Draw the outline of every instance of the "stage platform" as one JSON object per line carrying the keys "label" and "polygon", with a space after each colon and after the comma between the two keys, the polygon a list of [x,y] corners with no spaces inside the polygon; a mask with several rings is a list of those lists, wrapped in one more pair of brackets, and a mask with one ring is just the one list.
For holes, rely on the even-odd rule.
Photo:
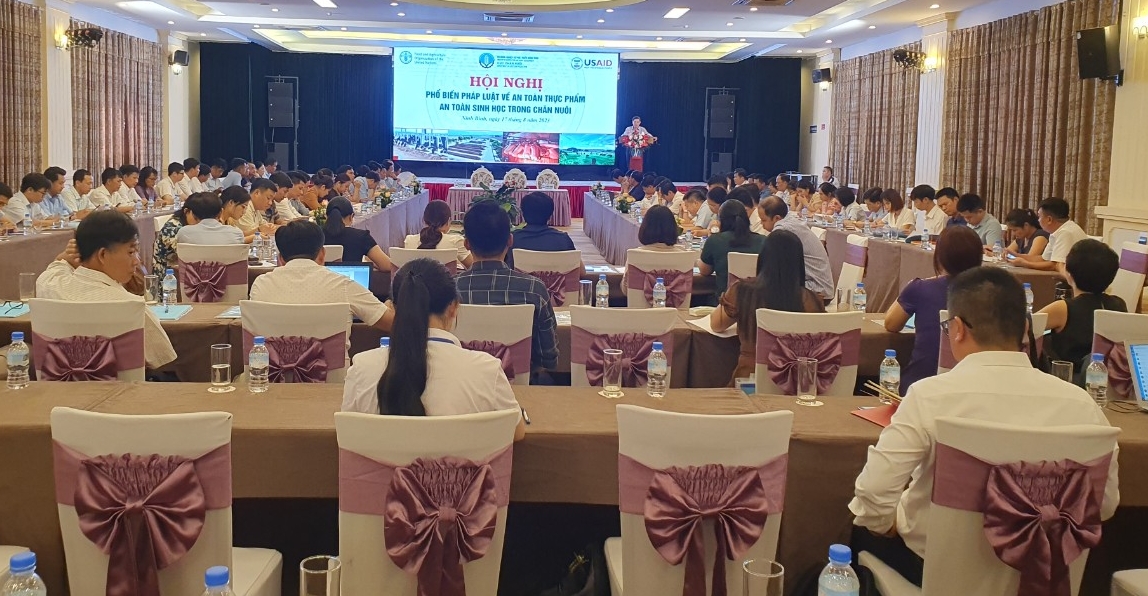
{"label": "stage platform", "polygon": [[[572,218],[583,218],[583,201],[584,193],[589,192],[594,185],[600,182],[607,190],[619,191],[619,186],[611,180],[574,180],[568,181],[562,180],[559,185],[560,189],[566,190],[570,201],[569,212]],[[453,187],[462,187],[469,186],[469,179],[457,178],[441,178],[429,177],[420,179],[428,191],[431,200],[447,200],[449,191]],[[675,182],[681,192],[695,186],[705,186],[704,182]],[[530,188],[533,188],[533,181],[529,181]]]}

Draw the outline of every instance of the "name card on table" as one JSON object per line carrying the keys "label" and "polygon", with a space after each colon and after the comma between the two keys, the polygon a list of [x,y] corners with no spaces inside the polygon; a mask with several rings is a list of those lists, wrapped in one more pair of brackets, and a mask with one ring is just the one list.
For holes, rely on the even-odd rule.
{"label": "name card on table", "polygon": [[164,305],[154,305],[149,307],[156,316],[162,321],[173,321],[178,320],[188,313],[193,307],[189,305],[172,305],[168,307],[166,313]]}

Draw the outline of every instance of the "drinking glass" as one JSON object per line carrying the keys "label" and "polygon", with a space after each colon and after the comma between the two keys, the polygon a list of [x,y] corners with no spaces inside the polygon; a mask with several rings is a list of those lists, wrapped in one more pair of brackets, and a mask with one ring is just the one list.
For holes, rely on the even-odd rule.
{"label": "drinking glass", "polygon": [[1056,377],[1067,382],[1072,383],[1073,381],[1073,363],[1069,361],[1055,360],[1051,362],[1051,374]]}
{"label": "drinking glass", "polygon": [[593,306],[594,304],[594,292],[593,283],[589,280],[580,280],[580,305]]}
{"label": "drinking glass", "polygon": [[603,389],[601,393],[604,397],[612,399],[623,397],[622,386],[622,359],[623,351],[615,349],[607,349],[603,351],[604,359],[604,366]]}
{"label": "drinking glass", "polygon": [[144,291],[145,303],[152,306],[158,302],[156,297],[159,295],[159,277],[154,274],[148,274],[144,276]]}
{"label": "drinking glass", "polygon": [[817,377],[818,361],[817,359],[801,357],[797,359],[797,388],[798,404],[805,406],[822,406],[823,402],[817,400]]}
{"label": "drinking glass", "polygon": [[834,305],[834,312],[847,312],[852,310],[852,290],[841,288],[836,289],[836,301]]}
{"label": "drinking glass", "polygon": [[208,388],[210,393],[224,393],[234,391],[235,387],[232,384],[231,367],[231,344],[216,344],[211,346],[211,379],[212,387]]}
{"label": "drinking glass", "polygon": [[742,566],[743,588],[742,592],[743,596],[783,596],[784,567],[775,561],[760,559],[745,560]]}
{"label": "drinking glass", "polygon": [[19,273],[19,296],[21,302],[26,302],[30,299],[35,297],[36,281],[38,277],[36,273]]}
{"label": "drinking glass", "polygon": [[303,559],[300,564],[300,596],[339,596],[340,591],[341,562],[336,556],[319,555]]}

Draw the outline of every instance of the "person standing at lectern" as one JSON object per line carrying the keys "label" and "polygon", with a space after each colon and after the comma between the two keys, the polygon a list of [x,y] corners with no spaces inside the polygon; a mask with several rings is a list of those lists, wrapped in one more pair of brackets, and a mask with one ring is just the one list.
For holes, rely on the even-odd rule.
{"label": "person standing at lectern", "polygon": [[640,136],[649,135],[649,133],[641,124],[641,118],[635,115],[632,119],[632,125],[626,128],[623,134],[625,136]]}

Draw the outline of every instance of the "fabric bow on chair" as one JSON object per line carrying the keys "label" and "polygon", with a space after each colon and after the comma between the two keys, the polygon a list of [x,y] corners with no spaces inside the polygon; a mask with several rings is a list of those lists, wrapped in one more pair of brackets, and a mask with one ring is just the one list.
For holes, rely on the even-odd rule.
{"label": "fabric bow on chair", "polygon": [[184,262],[180,264],[186,294],[195,302],[211,303],[220,301],[224,295],[227,287],[227,266],[219,262],[195,261],[193,262]]}
{"label": "fabric bow on chair", "polygon": [[[267,337],[266,342],[270,360],[269,381],[275,383],[287,382],[291,378],[296,382],[313,383],[323,383],[327,381],[328,365],[321,340],[309,337],[289,336],[291,337]],[[289,372],[293,377],[288,377]]]}
{"label": "fabric bow on chair", "polygon": [[[693,271],[686,272],[671,270],[655,270],[647,272],[635,270],[647,303],[653,304],[653,291],[657,278],[662,278],[667,291],[666,306],[672,308],[676,308],[684,304],[687,295],[692,292]],[[627,282],[631,278],[628,271]]]}
{"label": "fabric bow on chair", "polygon": [[1119,268],[1140,275],[1148,274],[1148,254],[1127,250],[1122,250],[1119,262]]}
{"label": "fabric bow on chair", "polygon": [[1113,342],[1103,335],[1095,334],[1093,342],[1092,352],[1103,354],[1108,372],[1109,390],[1118,397],[1130,397],[1134,395],[1130,367],[1127,356],[1125,342]]}
{"label": "fabric bow on chair", "polygon": [[604,349],[617,349],[622,351],[622,387],[641,387],[647,383],[647,363],[655,341],[659,341],[659,338],[636,333],[594,335],[588,349],[584,352],[586,359],[585,364],[587,379],[592,386],[600,386],[603,381],[605,369]]}
{"label": "fabric bow on chair", "polygon": [[529,368],[530,352],[532,338],[528,337],[514,344],[509,345],[498,342],[484,340],[462,341],[461,345],[464,349],[483,352],[499,359],[504,373],[509,381],[513,381],[516,377],[516,364],[521,363],[518,368],[523,368],[524,372]]}
{"label": "fabric bow on chair", "polygon": [[52,338],[33,332],[33,354],[43,381],[117,381],[119,371],[144,367],[143,344],[143,329],[137,329],[111,339],[103,336],[75,336],[64,338]]}
{"label": "fabric bow on chair", "polygon": [[579,291],[579,278],[577,274],[580,270],[576,268],[568,272],[546,271],[538,271],[522,272],[540,279],[547,288],[553,306],[558,307],[564,306],[566,302],[566,293]]}
{"label": "fabric bow on chair", "polygon": [[845,361],[845,348],[842,335],[832,333],[790,334],[776,335],[758,328],[758,361],[767,363],[770,380],[787,395],[796,395],[798,358],[812,358],[817,360],[817,386],[819,394],[825,393],[833,384],[841,367],[849,365]]}

